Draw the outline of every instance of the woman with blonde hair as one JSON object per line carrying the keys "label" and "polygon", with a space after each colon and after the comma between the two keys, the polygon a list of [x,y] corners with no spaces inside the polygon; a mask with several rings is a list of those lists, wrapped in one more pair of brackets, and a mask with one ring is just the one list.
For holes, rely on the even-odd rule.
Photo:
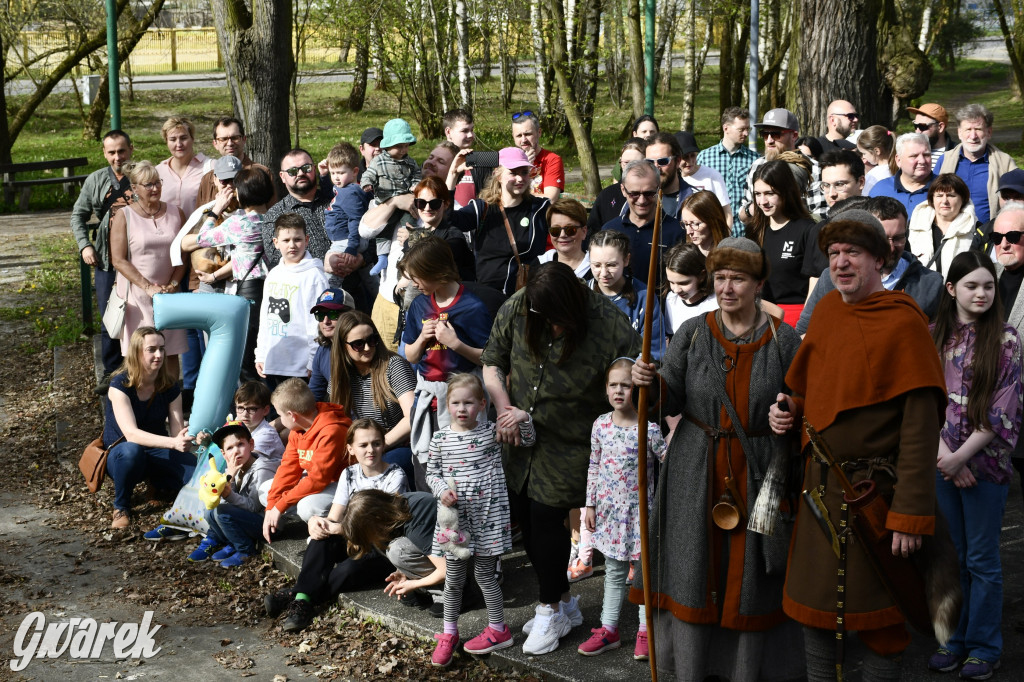
{"label": "woman with blonde hair", "polygon": [[[135,329],[144,325],[153,325],[153,296],[160,293],[173,293],[177,291],[184,272],[184,266],[172,266],[169,248],[185,219],[181,209],[162,201],[162,182],[153,164],[147,161],[124,164],[124,171],[130,180],[133,200],[127,208],[118,212],[110,222],[110,249],[112,266],[117,271],[115,290],[126,302],[121,344],[122,354],[127,357],[130,340]],[[178,356],[187,351],[186,330],[166,330],[165,336],[169,370],[177,376]]]}
{"label": "woman with blonde hair", "polygon": [[189,119],[181,116],[172,116],[166,120],[160,131],[171,156],[157,164],[157,170],[164,184],[165,200],[181,209],[186,216],[194,212],[201,180],[207,169],[208,157],[194,150],[195,134],[195,127]]}
{"label": "woman with blonde hair", "polygon": [[112,528],[123,529],[129,525],[132,493],[136,485],[146,479],[157,491],[174,495],[191,476],[196,464],[196,457],[188,452],[193,440],[184,426],[178,377],[166,361],[164,334],[150,326],[140,326],[133,332],[127,345],[122,366],[112,377],[105,402],[104,447],[110,448],[106,466],[115,488]]}

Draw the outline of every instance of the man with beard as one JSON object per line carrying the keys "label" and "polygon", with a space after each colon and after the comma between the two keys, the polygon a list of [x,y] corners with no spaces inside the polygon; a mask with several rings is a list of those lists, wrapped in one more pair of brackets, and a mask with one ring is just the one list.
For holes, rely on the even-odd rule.
{"label": "man with beard", "polygon": [[[116,129],[108,132],[102,139],[102,150],[108,166],[92,172],[85,181],[71,213],[71,227],[83,261],[94,269],[95,287],[100,317],[104,314],[115,279],[116,274],[110,263],[109,240],[109,221],[114,214],[128,203],[131,197],[130,181],[122,172],[123,165],[132,159],[133,146],[128,134]],[[103,368],[103,377],[95,389],[96,393],[104,395],[109,384],[109,376],[121,366],[122,359],[119,342],[110,339],[105,327],[101,323],[101,356]],[[94,238],[90,238],[88,222],[94,214],[99,219]]]}
{"label": "man with beard", "polygon": [[948,115],[945,108],[935,103],[927,103],[917,107],[908,107],[907,112],[913,117],[913,124],[916,131],[925,135],[928,139],[931,147],[932,169],[935,170],[937,162],[944,152],[952,147],[954,143],[947,131],[948,121]]}
{"label": "man with beard", "polygon": [[680,163],[683,155],[679,142],[675,136],[667,133],[657,133],[649,139],[645,152],[647,161],[658,169],[660,176],[660,183],[662,191],[662,208],[665,215],[678,219],[683,201],[694,191],[692,187],[684,181],[680,169]]}
{"label": "man with beard", "polygon": [[[767,111],[761,124],[754,124],[765,143],[765,154],[753,162],[747,177],[744,199],[736,214],[742,223],[749,226],[752,222],[754,172],[763,164],[776,159],[782,152],[796,150],[796,141],[799,137],[799,123],[795,115],[787,109],[779,108]],[[811,178],[805,197],[808,210],[812,215],[823,213],[826,207],[825,199],[820,187],[820,169],[815,159],[809,159],[811,164]]]}
{"label": "man with beard", "polygon": [[967,184],[978,221],[984,223],[989,220],[991,207],[998,206],[998,183],[1002,175],[1018,167],[1009,155],[990,144],[992,135],[993,115],[981,104],[969,104],[957,112],[958,132],[961,143],[945,153],[938,163],[938,173],[955,173]]}
{"label": "man with beard", "polygon": [[825,153],[843,150],[853,150],[857,147],[846,139],[856,128],[859,118],[855,107],[849,102],[842,99],[831,102],[827,109],[827,134],[817,138]]}

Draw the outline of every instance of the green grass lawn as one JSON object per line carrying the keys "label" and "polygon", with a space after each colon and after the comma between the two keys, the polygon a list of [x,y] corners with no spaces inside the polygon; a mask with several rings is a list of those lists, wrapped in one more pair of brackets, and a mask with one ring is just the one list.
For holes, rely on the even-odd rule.
{"label": "green grass lawn", "polygon": [[[198,151],[215,155],[211,142],[213,120],[231,110],[227,88],[168,91],[136,91],[133,102],[122,94],[122,125],[133,137],[136,159],[161,160],[169,155],[160,135],[160,127],[167,117],[175,114],[189,116],[197,126]],[[354,115],[344,106],[351,84],[316,82],[299,85],[299,143],[321,158],[335,142],[346,140],[356,143],[363,128],[382,125],[396,115],[412,118],[393,95],[370,88],[364,110]],[[918,101],[940,101],[951,111],[970,101],[982,102],[994,112],[997,129],[1024,129],[1024,110],[1019,99],[1012,98],[1010,66],[965,59],[954,72],[936,71],[929,92]],[[90,171],[103,164],[98,142],[81,139],[82,126],[72,93],[50,96],[19,136],[14,148],[15,163],[86,155],[91,161]],[[510,144],[508,113],[501,109],[497,78],[479,87],[476,108],[478,147],[496,149]],[[629,109],[615,106],[604,87],[600,88],[592,133],[600,164],[611,164],[618,156],[622,129],[630,117]],[[696,103],[695,134],[702,148],[718,141],[718,67],[707,67]],[[656,100],[655,113],[665,130],[678,130],[683,94],[681,72],[674,77],[674,89]],[[30,209],[69,208],[74,202],[58,188],[40,188],[33,191]],[[563,156],[567,169],[578,168],[578,156],[571,137],[544,138],[543,144]],[[533,99],[533,78],[520,77],[514,109],[529,108]],[[1019,141],[998,145],[1021,162],[1024,154]],[[420,140],[412,155],[422,161],[434,140]],[[909,122],[901,121],[896,132],[910,131]],[[567,191],[582,191],[582,183],[570,184]],[[17,105],[19,98],[10,98],[9,105]],[[0,211],[12,211],[11,207],[0,205]]]}

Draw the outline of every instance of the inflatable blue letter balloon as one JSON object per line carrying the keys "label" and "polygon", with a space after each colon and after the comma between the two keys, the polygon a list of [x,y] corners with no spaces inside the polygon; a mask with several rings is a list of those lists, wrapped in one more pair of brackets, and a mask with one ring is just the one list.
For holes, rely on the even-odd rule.
{"label": "inflatable blue letter balloon", "polygon": [[250,304],[246,298],[222,294],[177,293],[173,294],[159,294],[154,297],[154,321],[157,329],[199,329],[208,332],[209,340],[198,375],[194,401],[189,422],[189,433],[196,436],[203,428],[213,432],[222,425],[231,407],[239,376],[246,337]]}

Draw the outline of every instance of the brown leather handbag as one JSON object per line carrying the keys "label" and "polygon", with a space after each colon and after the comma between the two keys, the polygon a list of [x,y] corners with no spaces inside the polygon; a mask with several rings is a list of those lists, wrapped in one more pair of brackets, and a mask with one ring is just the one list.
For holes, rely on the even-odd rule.
{"label": "brown leather handbag", "polygon": [[517,291],[525,287],[528,282],[530,270],[530,266],[526,264],[522,263],[511,227],[503,207],[500,207],[504,223],[506,230],[517,266],[517,270],[515,290]]}
{"label": "brown leather handbag", "polygon": [[125,440],[123,435],[108,448],[104,449],[102,438],[97,438],[88,444],[85,448],[79,462],[79,467],[85,478],[90,492],[95,494],[101,488],[105,477],[107,456],[111,448]]}

